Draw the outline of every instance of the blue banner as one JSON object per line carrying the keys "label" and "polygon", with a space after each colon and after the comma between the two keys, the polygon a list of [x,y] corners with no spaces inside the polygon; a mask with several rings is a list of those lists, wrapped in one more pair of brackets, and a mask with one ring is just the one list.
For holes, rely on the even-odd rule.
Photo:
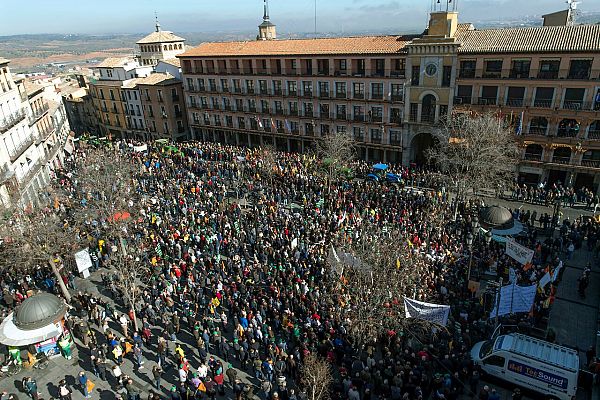
{"label": "blue banner", "polygon": [[508,370],[552,385],[560,388],[564,390],[568,388],[568,378],[558,376],[536,368],[534,368],[518,362],[510,360],[508,363]]}

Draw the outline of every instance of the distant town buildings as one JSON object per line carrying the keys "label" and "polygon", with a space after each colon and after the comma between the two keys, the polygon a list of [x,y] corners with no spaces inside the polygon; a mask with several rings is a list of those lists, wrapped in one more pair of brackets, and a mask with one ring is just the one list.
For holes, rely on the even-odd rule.
{"label": "distant town buildings", "polygon": [[189,137],[189,131],[181,78],[180,61],[174,57],[185,51],[184,40],[168,31],[162,31],[157,21],[156,31],[137,42],[140,52],[140,57],[108,58],[95,67],[98,79],[90,79],[90,92],[98,121],[98,135],[114,138],[130,138],[144,140],[164,138],[178,140]]}

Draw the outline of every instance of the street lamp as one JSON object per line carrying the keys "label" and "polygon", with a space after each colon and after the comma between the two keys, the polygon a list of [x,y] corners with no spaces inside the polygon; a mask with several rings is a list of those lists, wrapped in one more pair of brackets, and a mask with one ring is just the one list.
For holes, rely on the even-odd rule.
{"label": "street lamp", "polygon": [[492,234],[491,230],[488,230],[485,235],[485,241],[488,246],[491,242],[493,234]]}
{"label": "street lamp", "polygon": [[473,235],[469,232],[466,237],[466,241],[469,248],[470,255],[469,256],[469,261],[467,279],[467,286],[470,279],[472,262],[473,251],[472,249],[473,239]]}

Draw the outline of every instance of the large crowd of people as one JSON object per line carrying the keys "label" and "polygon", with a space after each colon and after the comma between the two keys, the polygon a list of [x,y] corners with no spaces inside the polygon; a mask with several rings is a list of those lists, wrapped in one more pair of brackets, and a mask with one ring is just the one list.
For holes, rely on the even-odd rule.
{"label": "large crowd of people", "polygon": [[[489,318],[494,293],[469,285],[469,270],[474,281],[487,272],[523,284],[535,283],[578,248],[597,249],[599,230],[594,220],[564,221],[556,237],[539,237],[534,224],[543,217],[517,208],[512,215],[530,229],[517,240],[535,251],[532,263],[522,266],[505,254],[503,244],[487,240],[474,227],[481,200],[459,201],[448,196],[439,176],[423,169],[397,168],[407,185],[429,188],[425,190],[410,190],[360,179],[329,181],[322,176],[318,160],[302,154],[276,153],[269,166],[263,149],[248,149],[209,143],[187,143],[165,148],[150,146],[149,151],[138,153],[122,141],[107,152],[130,152],[130,160],[139,169],[135,176],[136,203],[130,211],[136,223],[128,229],[126,241],[145,249],[145,275],[135,303],[131,305],[111,267],[120,238],[91,233],[90,252],[94,267],[102,277],[102,295],[80,292],[73,297],[74,333],[84,344],[79,353],[89,355],[90,371],[101,379],[109,381],[117,396],[134,400],[146,395],[120,367],[129,358],[137,370],[148,368],[155,391],[149,397],[170,399],[215,398],[230,392],[236,399],[295,400],[307,397],[301,371],[309,355],[316,355],[332,367],[331,399],[362,400],[387,399],[458,399],[462,394],[489,400],[500,399],[497,393],[479,382],[480,375],[468,355],[473,343],[490,338],[496,322]],[[329,295],[337,279],[328,262],[329,249],[340,241],[356,240],[366,222],[379,228],[382,236],[389,228],[403,234],[397,245],[407,246],[424,275],[411,296],[418,300],[452,306],[448,327],[432,327],[428,335],[415,335],[410,328],[382,333],[357,346],[348,325],[363,323],[342,318],[340,299]],[[0,277],[5,313],[21,302],[32,288],[61,293],[51,272],[40,265],[24,276],[10,271]],[[509,323],[530,334],[543,330],[554,297],[556,280],[540,290],[530,313],[507,317]],[[60,185],[78,197],[77,180],[68,172],[57,176]],[[65,268],[64,282],[77,294],[75,272]],[[369,165],[358,161],[351,165],[357,177],[367,174]],[[69,398],[70,390],[61,388],[60,398]],[[89,221],[88,226],[101,226],[107,221]],[[470,246],[466,241],[470,231],[476,235]],[[77,379],[86,388],[86,373]],[[85,147],[73,156],[85,158]],[[73,207],[86,207],[79,200]],[[435,216],[426,214],[434,206]]]}

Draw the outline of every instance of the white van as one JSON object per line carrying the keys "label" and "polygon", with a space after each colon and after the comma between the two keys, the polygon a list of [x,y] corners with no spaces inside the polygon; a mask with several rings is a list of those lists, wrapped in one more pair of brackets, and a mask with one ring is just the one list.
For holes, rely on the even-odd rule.
{"label": "white van", "polygon": [[505,335],[501,335],[492,340],[476,343],[471,351],[471,356],[475,364],[480,366],[485,373],[505,381],[542,394],[546,399],[575,400],[579,367],[579,355],[575,350],[520,334],[513,333]]}

